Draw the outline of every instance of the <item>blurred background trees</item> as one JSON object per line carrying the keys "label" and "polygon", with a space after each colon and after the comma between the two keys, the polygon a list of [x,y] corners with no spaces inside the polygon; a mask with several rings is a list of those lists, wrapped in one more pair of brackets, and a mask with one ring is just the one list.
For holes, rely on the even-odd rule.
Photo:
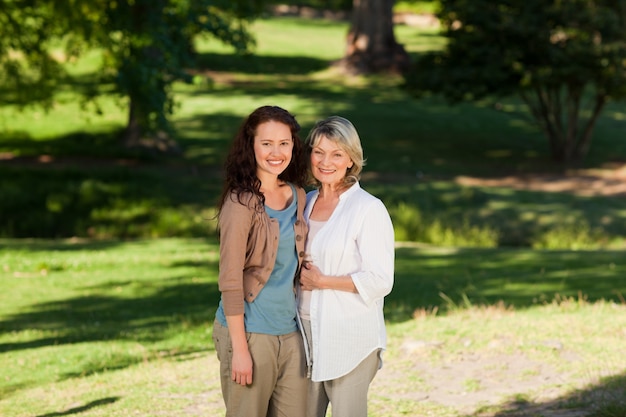
{"label": "blurred background trees", "polygon": [[[304,1],[274,8],[271,3],[183,1],[37,0],[0,1],[0,237],[69,237],[118,238],[207,235],[221,181],[219,164],[242,117],[254,106],[275,102],[296,113],[304,129],[328,114],[344,114],[358,125],[369,156],[367,185],[389,205],[400,239],[450,245],[555,246],[550,242],[580,247],[612,245],[624,234],[623,203],[612,195],[620,191],[626,154],[623,106],[616,102],[623,95],[623,10],[620,2],[571,0],[567,2],[402,1],[393,5],[393,15],[369,13],[369,28],[383,28],[398,41],[384,43],[392,53],[372,54],[377,65],[371,66],[364,55],[357,78],[332,69],[332,64],[346,59],[357,10],[352,0]],[[571,171],[590,197],[475,186],[486,177],[500,179],[555,175],[567,181]],[[391,57],[399,43],[417,65],[403,75]],[[538,127],[528,123],[532,119],[554,137],[550,147]],[[593,190],[582,186],[586,171],[592,170]],[[384,2],[358,2],[375,10]],[[408,92],[425,98],[416,99],[399,87],[404,82]],[[278,10],[289,10],[289,16],[277,16]]]}
{"label": "blurred background trees", "polygon": [[[212,36],[233,47],[239,52],[246,52],[254,42],[246,23],[262,11],[263,1],[155,0],[115,1],[101,0],[2,0],[0,4],[0,85],[19,86],[17,96],[10,98],[24,105],[35,103],[50,107],[54,93],[69,75],[63,68],[62,63],[77,58],[91,49],[102,49],[103,55],[99,83],[113,82],[117,93],[128,110],[128,123],[121,136],[122,142],[127,146],[145,145],[163,150],[175,149],[176,145],[170,138],[169,116],[174,112],[174,101],[170,86],[177,81],[191,82],[192,78],[187,70],[193,66],[194,58],[193,41],[196,36]],[[97,94],[97,87],[86,91],[87,97]]]}
{"label": "blurred background trees", "polygon": [[508,1],[474,0],[442,0],[438,15],[449,44],[444,50],[425,54],[406,76],[406,89],[416,96],[423,96],[430,93],[444,95],[451,103],[517,94],[527,106],[534,121],[547,137],[552,157],[557,162],[581,161],[590,149],[593,129],[600,114],[610,100],[619,100],[626,97],[626,1],[620,0],[599,1],[589,0],[550,1],[542,0]]}

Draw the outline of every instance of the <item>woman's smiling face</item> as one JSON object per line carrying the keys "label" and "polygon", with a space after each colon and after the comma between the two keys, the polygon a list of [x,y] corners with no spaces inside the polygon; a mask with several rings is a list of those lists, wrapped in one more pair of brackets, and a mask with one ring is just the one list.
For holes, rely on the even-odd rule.
{"label": "woman's smiling face", "polygon": [[341,183],[346,175],[348,169],[352,167],[353,163],[347,152],[340,147],[337,143],[322,136],[319,140],[316,146],[312,148],[310,159],[312,173],[317,180],[323,184],[336,185]]}
{"label": "woman's smiling face", "polygon": [[257,176],[261,177],[267,174],[278,176],[287,168],[292,159],[293,143],[290,127],[283,123],[272,121],[268,121],[258,125],[254,141],[254,149],[257,166]]}

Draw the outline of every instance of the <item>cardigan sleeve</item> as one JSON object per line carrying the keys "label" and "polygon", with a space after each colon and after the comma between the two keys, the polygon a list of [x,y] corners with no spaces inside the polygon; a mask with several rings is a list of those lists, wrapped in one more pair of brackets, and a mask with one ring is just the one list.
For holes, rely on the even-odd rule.
{"label": "cardigan sleeve", "polygon": [[361,268],[351,275],[353,282],[364,302],[369,305],[381,299],[391,292],[394,280],[394,267],[395,255],[393,226],[389,214],[382,201],[375,199],[370,202],[364,214],[356,239],[361,260]]}
{"label": "cardigan sleeve", "polygon": [[243,277],[246,258],[247,243],[252,223],[253,210],[237,201],[237,197],[233,194],[226,200],[221,210],[219,219],[220,241],[219,277],[218,282],[219,289],[222,294],[222,300],[225,315],[236,315],[244,313],[244,292]]}

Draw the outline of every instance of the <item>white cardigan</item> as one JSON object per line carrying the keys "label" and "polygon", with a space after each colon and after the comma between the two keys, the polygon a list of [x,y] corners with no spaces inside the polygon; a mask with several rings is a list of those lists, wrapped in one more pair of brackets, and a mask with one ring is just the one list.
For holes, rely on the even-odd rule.
{"label": "white cardigan", "polygon": [[[365,191],[357,183],[340,195],[339,202],[331,216],[311,242],[311,255],[313,263],[326,275],[350,275],[359,293],[326,289],[312,291],[310,309],[313,352],[312,381],[322,381],[334,379],[347,374],[374,350],[386,348],[386,333],[383,312],[384,297],[391,292],[394,279],[394,233],[391,219],[382,201]],[[318,196],[318,191],[308,192],[305,217],[308,221],[313,206]]]}

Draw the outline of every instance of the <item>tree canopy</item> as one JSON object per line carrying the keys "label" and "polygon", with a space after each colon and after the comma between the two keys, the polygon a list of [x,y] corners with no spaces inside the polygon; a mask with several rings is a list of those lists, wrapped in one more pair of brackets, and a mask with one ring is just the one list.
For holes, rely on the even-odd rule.
{"label": "tree canopy", "polygon": [[[99,73],[103,80],[113,81],[116,93],[125,98],[129,116],[124,138],[127,144],[134,144],[145,134],[168,133],[170,128],[169,119],[173,110],[172,83],[179,80],[190,81],[189,68],[193,66],[194,56],[193,40],[198,35],[211,35],[243,52],[254,42],[245,23],[261,11],[263,1],[229,0],[116,0],[0,0],[0,85],[11,86],[15,94],[12,101],[22,104],[31,103],[50,104],[59,82],[68,76],[62,64],[92,48],[103,50],[102,68]],[[52,54],[53,45],[63,45],[64,52],[62,57]]]}
{"label": "tree canopy", "polygon": [[405,88],[416,96],[432,93],[444,95],[452,104],[465,100],[476,100],[491,96],[505,96],[518,94],[527,106],[533,119],[548,138],[553,159],[562,162],[580,160],[588,153],[593,129],[598,117],[608,101],[626,98],[626,0],[511,0],[503,1],[481,0],[442,0],[438,15],[449,43],[444,50],[423,55],[415,64],[405,78]]}

